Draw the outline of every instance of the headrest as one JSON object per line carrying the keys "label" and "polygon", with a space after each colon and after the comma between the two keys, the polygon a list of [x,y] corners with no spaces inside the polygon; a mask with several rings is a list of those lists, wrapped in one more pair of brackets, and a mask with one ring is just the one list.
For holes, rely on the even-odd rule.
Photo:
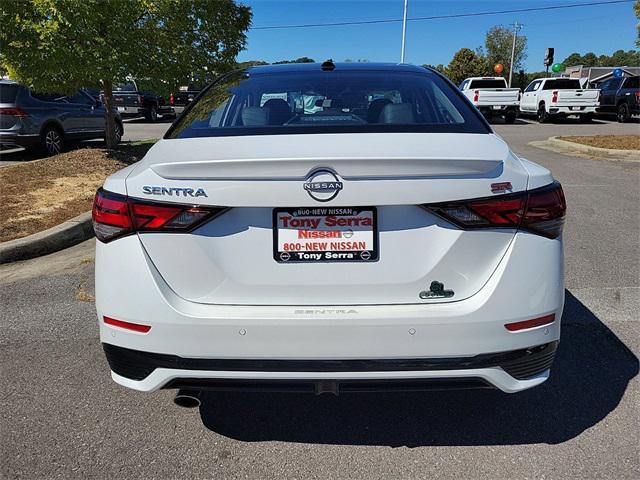
{"label": "headrest", "polygon": [[269,125],[269,110],[264,108],[258,107],[243,107],[241,113],[241,118],[243,126],[265,126]]}
{"label": "headrest", "polygon": [[379,120],[379,123],[392,124],[408,124],[415,123],[415,116],[413,110],[413,105],[409,103],[402,103],[398,104],[389,104],[383,107]]}

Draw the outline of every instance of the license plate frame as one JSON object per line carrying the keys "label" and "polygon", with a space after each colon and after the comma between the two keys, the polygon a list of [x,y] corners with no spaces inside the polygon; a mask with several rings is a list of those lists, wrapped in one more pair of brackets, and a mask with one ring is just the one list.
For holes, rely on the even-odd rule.
{"label": "license plate frame", "polygon": [[[273,238],[272,250],[274,260],[279,264],[302,263],[371,263],[379,261],[379,235],[377,213],[377,208],[372,206],[359,206],[357,207],[306,207],[274,208],[272,228]],[[364,242],[366,247],[372,246],[372,248],[358,249],[342,249],[338,248],[314,249],[280,249],[280,230],[301,231],[309,231],[308,228],[296,227],[286,228],[281,225],[279,214],[285,213],[296,219],[314,219],[332,216],[337,218],[346,217],[358,217],[363,223],[365,218],[370,218],[372,224],[370,229],[366,228],[356,229],[356,233],[347,226],[335,226],[336,228],[326,227],[326,222],[322,222],[326,228],[318,231],[327,232],[340,232],[340,236],[334,236],[315,239],[302,239],[299,243],[308,243],[319,244],[326,243],[327,247],[331,247],[333,242],[354,244]],[[356,236],[361,240],[348,240]],[[349,237],[342,235],[351,232]]]}

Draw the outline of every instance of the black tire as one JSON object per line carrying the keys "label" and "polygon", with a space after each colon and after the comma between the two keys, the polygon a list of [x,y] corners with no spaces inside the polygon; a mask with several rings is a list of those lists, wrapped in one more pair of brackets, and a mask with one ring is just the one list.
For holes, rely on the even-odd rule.
{"label": "black tire", "polygon": [[616,115],[617,121],[620,123],[624,123],[628,121],[629,121],[631,115],[630,114],[629,108],[627,104],[625,103],[621,103],[617,108]]}
{"label": "black tire", "polygon": [[592,113],[588,113],[586,114],[581,114],[579,117],[580,124],[581,123],[591,123],[593,120],[593,115]]}
{"label": "black tire", "polygon": [[41,137],[41,150],[48,156],[56,155],[60,153],[64,150],[64,138],[62,133],[58,127],[54,126],[47,126],[43,131]]}
{"label": "black tire", "polygon": [[550,116],[546,111],[544,103],[541,103],[538,109],[537,114],[537,119],[539,123],[545,123],[549,122],[550,118]]}
{"label": "black tire", "polygon": [[153,123],[157,122],[158,118],[157,108],[156,107],[152,105],[149,109],[148,114],[147,112],[146,118],[149,122]]}
{"label": "black tire", "polygon": [[508,124],[512,124],[515,122],[516,118],[517,117],[516,112],[511,110],[512,111],[507,111],[504,116],[505,123]]}

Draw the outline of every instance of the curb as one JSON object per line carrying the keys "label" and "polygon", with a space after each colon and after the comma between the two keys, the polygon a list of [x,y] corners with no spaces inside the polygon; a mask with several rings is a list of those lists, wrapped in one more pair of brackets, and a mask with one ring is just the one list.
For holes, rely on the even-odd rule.
{"label": "curb", "polygon": [[92,224],[91,212],[86,212],[47,230],[25,237],[5,242],[0,243],[0,264],[5,264],[37,257],[52,253],[77,244],[94,236]]}
{"label": "curb", "polygon": [[541,148],[551,149],[560,153],[578,154],[582,153],[593,157],[616,161],[621,161],[640,162],[640,150],[630,150],[608,149],[590,146],[560,139],[554,136],[545,141],[540,141],[530,142],[531,145]]}

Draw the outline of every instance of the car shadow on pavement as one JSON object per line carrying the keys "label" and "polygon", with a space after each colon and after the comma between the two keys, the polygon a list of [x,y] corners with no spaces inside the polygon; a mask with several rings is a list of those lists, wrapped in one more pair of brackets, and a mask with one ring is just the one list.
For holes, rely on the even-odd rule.
{"label": "car shadow on pavement", "polygon": [[580,301],[567,290],[564,310],[562,339],[550,378],[544,385],[516,394],[506,394],[496,390],[480,390],[401,393],[352,393],[339,396],[284,393],[265,393],[207,392],[203,394],[200,415],[204,425],[216,433],[242,441],[281,441],[325,444],[390,446],[394,447],[494,445],[543,443],[556,444],[572,439],[599,422],[617,407],[631,379],[637,375],[639,367],[638,358]]}

